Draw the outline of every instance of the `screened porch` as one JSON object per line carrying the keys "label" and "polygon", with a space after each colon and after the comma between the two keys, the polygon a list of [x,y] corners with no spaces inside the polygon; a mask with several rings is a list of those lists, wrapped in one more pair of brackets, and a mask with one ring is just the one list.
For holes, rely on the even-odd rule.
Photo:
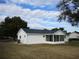
{"label": "screened porch", "polygon": [[46,35],[46,41],[55,42],[59,42],[57,41],[61,42],[59,41],[64,41],[65,35]]}

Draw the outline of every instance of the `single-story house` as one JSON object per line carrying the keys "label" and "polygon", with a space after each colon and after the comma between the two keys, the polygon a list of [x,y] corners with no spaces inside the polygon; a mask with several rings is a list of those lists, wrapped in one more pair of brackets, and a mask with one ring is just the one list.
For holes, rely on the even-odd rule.
{"label": "single-story house", "polygon": [[75,40],[79,41],[79,32],[71,32],[73,33],[69,33],[67,37],[68,39],[66,40],[70,41],[72,40],[77,41]]}
{"label": "single-story house", "polygon": [[59,30],[57,31],[45,30],[31,29],[22,28],[18,31],[17,36],[19,38],[17,38],[20,43],[25,44],[63,44],[67,41],[66,38],[66,33],[63,31]]}

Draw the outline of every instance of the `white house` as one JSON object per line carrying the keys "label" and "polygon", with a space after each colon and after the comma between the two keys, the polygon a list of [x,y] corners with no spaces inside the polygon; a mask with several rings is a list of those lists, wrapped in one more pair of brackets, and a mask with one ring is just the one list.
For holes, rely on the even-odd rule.
{"label": "white house", "polygon": [[67,38],[68,42],[70,40],[74,40],[72,39],[77,40],[79,41],[79,32],[73,32],[71,33],[67,36],[68,40]]}
{"label": "white house", "polygon": [[18,41],[19,39],[20,43],[25,44],[64,44],[66,41],[66,33],[65,32],[60,30],[58,31],[44,30],[31,29],[21,28],[18,32],[17,34],[18,38]]}

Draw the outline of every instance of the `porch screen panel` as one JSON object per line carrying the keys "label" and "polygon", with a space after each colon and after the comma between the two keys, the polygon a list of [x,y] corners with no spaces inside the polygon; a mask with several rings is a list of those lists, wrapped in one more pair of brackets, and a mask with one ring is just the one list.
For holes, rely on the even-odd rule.
{"label": "porch screen panel", "polygon": [[54,35],[54,39],[55,43],[57,41],[59,41],[59,35]]}
{"label": "porch screen panel", "polygon": [[50,36],[48,35],[46,35],[46,41],[50,41]]}
{"label": "porch screen panel", "polygon": [[52,39],[52,35],[50,35],[50,41],[54,41]]}
{"label": "porch screen panel", "polygon": [[60,35],[60,41],[64,41],[64,37],[66,37],[64,35]]}

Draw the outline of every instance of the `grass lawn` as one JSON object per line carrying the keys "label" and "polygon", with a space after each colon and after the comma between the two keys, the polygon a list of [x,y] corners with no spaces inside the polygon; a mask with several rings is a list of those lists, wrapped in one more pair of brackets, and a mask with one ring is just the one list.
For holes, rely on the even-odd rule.
{"label": "grass lawn", "polygon": [[0,43],[0,59],[79,59],[79,46],[73,45],[75,46],[71,45],[67,44],[68,45],[23,45],[11,43]]}

